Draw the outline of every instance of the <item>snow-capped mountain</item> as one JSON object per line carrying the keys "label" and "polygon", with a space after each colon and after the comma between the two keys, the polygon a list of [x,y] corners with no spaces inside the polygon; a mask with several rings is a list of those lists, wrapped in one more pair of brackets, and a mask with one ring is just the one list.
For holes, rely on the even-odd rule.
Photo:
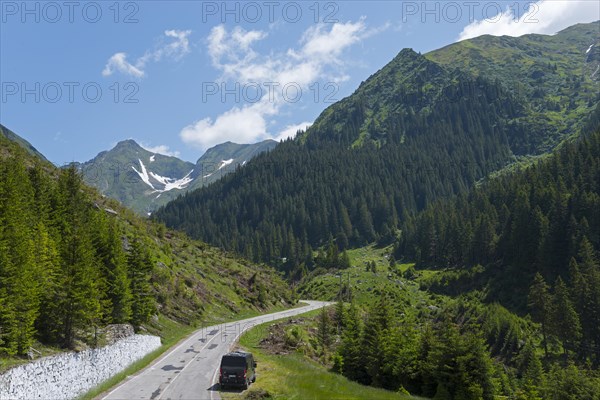
{"label": "snow-capped mountain", "polygon": [[179,158],[150,152],[142,147],[133,140],[125,140],[117,144],[113,149],[99,153],[94,159],[78,165],[87,183],[99,189],[102,194],[116,199],[140,214],[148,215],[161,206],[185,192],[199,188],[214,181],[243,165],[258,153],[271,149],[276,145],[275,141],[270,140],[254,144],[238,144],[227,142],[209,149],[195,164],[181,160]]}

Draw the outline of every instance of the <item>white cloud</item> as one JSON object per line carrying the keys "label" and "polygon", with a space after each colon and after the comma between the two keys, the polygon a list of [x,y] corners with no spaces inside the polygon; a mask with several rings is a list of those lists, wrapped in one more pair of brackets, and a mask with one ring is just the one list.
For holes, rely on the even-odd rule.
{"label": "white cloud", "polygon": [[144,143],[138,142],[142,148],[143,148],[148,151],[156,154],[160,154],[168,156],[179,157],[180,153],[179,151],[174,151],[170,150],[169,146],[165,145],[150,146],[150,145]]}
{"label": "white cloud", "polygon": [[294,138],[299,130],[306,131],[312,124],[312,122],[303,122],[303,123],[291,125],[286,126],[277,136],[272,139],[279,141],[285,140],[289,138]]}
{"label": "white cloud", "polygon": [[463,40],[486,34],[497,36],[505,35],[512,36],[519,36],[530,33],[549,34],[554,34],[559,31],[577,23],[593,22],[600,19],[600,2],[585,0],[540,0],[529,5],[529,9],[520,16],[515,16],[513,11],[510,7],[500,14],[480,21],[476,20],[465,27],[459,36],[458,40]]}
{"label": "white cloud", "polygon": [[210,118],[205,118],[185,127],[181,132],[180,136],[184,142],[198,146],[200,148],[205,149],[229,140],[238,143],[253,143],[268,138],[266,116],[274,114],[275,110],[272,104],[267,101],[262,101],[249,105],[245,105],[241,107],[235,107],[218,116],[214,121]]}
{"label": "white cloud", "polygon": [[335,23],[328,32],[323,24],[313,26],[306,30],[301,40],[303,44],[301,57],[306,58],[315,57],[328,59],[332,58],[337,59],[344,50],[362,39],[365,30],[364,18],[355,23]]}
{"label": "white cloud", "polygon": [[190,52],[188,38],[191,33],[191,30],[180,31],[176,30],[166,30],[164,33],[165,37],[174,39],[167,43],[163,40],[153,49],[145,52],[143,56],[138,58],[133,64],[127,61],[127,55],[123,52],[119,52],[110,57],[102,73],[103,76],[110,76],[117,72],[137,78],[142,78],[146,75],[144,69],[149,62],[158,62],[164,59],[170,59],[177,61]]}
{"label": "white cloud", "polygon": [[257,53],[251,48],[252,44],[264,39],[269,35],[266,32],[253,30],[247,31],[240,27],[235,27],[229,34],[223,24],[212,28],[207,40],[207,48],[213,64],[218,69],[227,74],[234,74],[250,67],[259,67],[252,61],[257,57]]}
{"label": "white cloud", "polygon": [[[221,72],[220,80],[224,82],[235,82],[241,85],[251,83],[260,85],[263,90],[263,98],[253,104],[237,105],[214,119],[205,118],[185,127],[179,134],[183,141],[204,148],[229,140],[245,143],[271,138],[279,139],[295,134],[297,127],[305,128],[309,123],[290,125],[281,132],[272,134],[267,129],[267,116],[277,116],[282,108],[287,104],[281,90],[287,83],[301,88],[303,94],[308,98],[311,84],[324,80],[328,82],[342,82],[349,77],[343,73],[344,67],[341,57],[347,49],[383,29],[387,29],[387,25],[377,30],[368,30],[363,18],[358,21],[315,26],[308,28],[301,37],[296,48],[291,48],[283,52],[271,52],[267,54],[259,54],[253,46],[268,37],[268,32],[252,30],[248,31],[238,26],[229,32],[223,25],[213,27],[207,39],[207,49],[214,67]],[[273,91],[264,85],[272,82],[278,85]]]}
{"label": "white cloud", "polygon": [[126,75],[129,75],[138,78],[142,78],[144,75],[144,71],[137,67],[129,63],[126,59],[127,55],[121,52],[122,53],[117,53],[110,57],[102,73],[103,76],[109,76],[118,71]]}

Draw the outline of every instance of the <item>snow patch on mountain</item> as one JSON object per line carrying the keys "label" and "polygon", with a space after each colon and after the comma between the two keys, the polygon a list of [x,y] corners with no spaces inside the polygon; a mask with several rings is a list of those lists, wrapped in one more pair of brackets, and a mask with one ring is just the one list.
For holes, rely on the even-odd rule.
{"label": "snow patch on mountain", "polygon": [[[179,179],[162,176],[151,171],[149,173],[141,159],[138,159],[140,166],[140,172],[133,165],[132,167],[145,184],[146,183],[153,191],[152,193],[158,193],[157,199],[161,195],[159,194],[173,190],[181,190],[186,188],[194,180],[191,178],[192,170],[186,175],[183,178]],[[154,185],[152,181],[155,181]]]}
{"label": "snow patch on mountain", "polygon": [[153,189],[156,190],[155,188],[150,181],[150,178],[148,174],[145,166],[141,160],[142,159],[138,159],[140,166],[141,172],[137,170],[134,166],[132,166],[133,170],[138,174],[144,183],[145,183]]}
{"label": "snow patch on mountain", "polygon": [[180,190],[185,188],[194,180],[190,176],[194,170],[191,170],[187,175],[180,179],[169,178],[158,175],[151,172],[152,177],[164,184],[164,188],[159,192],[165,192],[176,189]]}
{"label": "snow patch on mountain", "polygon": [[220,170],[228,165],[230,165],[234,160],[235,159],[230,159],[228,160],[222,160],[218,169],[219,170]]}
{"label": "snow patch on mountain", "polygon": [[154,162],[155,160],[155,158],[156,154],[155,154],[151,156],[149,160],[151,161],[149,162]]}
{"label": "snow patch on mountain", "polygon": [[587,55],[590,51],[591,51],[594,46],[594,44],[590,45],[586,52]]}

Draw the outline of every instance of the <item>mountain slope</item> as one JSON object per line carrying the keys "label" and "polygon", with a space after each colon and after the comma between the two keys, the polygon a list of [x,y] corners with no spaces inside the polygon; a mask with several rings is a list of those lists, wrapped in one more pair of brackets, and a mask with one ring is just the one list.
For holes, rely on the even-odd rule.
{"label": "mountain slope", "polygon": [[141,147],[134,140],[127,140],[118,143],[112,150],[99,153],[95,158],[78,166],[87,184],[96,187],[102,194],[118,200],[138,212],[149,212],[155,207],[154,203],[162,197],[166,198],[165,203],[171,197],[175,197],[178,193],[174,195],[168,192],[178,192],[182,189],[187,187],[191,181],[189,176],[194,168],[193,164],[176,158],[150,152]]}
{"label": "mountain slope", "polygon": [[[552,36],[547,35],[531,34],[517,37],[487,35],[453,44],[427,54],[427,58],[447,68],[458,68],[476,75],[492,77],[502,82],[504,86],[518,97],[526,100],[527,109],[522,119],[524,124],[544,127],[544,136],[534,139],[532,143],[538,151],[548,151],[569,133],[582,127],[591,106],[600,99],[598,87],[600,83],[600,22],[586,24],[579,24],[568,28]],[[536,151],[530,147],[529,152]]]}
{"label": "mountain slope", "polygon": [[[485,287],[490,301],[500,300],[506,305],[521,311],[526,309],[528,287],[537,271],[551,283],[560,276],[566,282],[570,281],[569,263],[573,259],[581,260],[581,250],[586,242],[596,254],[600,251],[600,141],[600,105],[593,114],[587,121],[584,134],[574,143],[567,143],[551,155],[524,169],[502,175],[452,201],[436,202],[401,226],[402,234],[396,245],[395,256],[399,259],[416,260],[419,267],[447,269],[446,276],[429,283],[436,290],[454,293]],[[466,269],[477,265],[484,266],[472,274],[466,273]],[[600,348],[600,336],[597,343]]]}
{"label": "mountain slope", "polygon": [[86,183],[97,188],[102,194],[118,200],[124,205],[143,215],[148,215],[158,208],[186,191],[201,187],[215,181],[244,163],[258,153],[271,149],[277,144],[273,140],[249,145],[240,145],[229,142],[210,149],[195,164],[181,160],[176,157],[153,153],[143,148],[133,140],[127,140],[118,143],[113,149],[99,153],[94,159],[76,166],[82,172]]}
{"label": "mountain slope", "polygon": [[30,154],[44,161],[48,161],[38,150],[27,141],[10,130],[1,124],[0,125],[0,135],[18,144]]}
{"label": "mountain slope", "polygon": [[238,144],[230,142],[226,142],[215,146],[209,149],[198,159],[194,173],[191,175],[195,178],[189,189],[193,190],[216,181],[228,173],[233,172],[238,167],[243,166],[256,155],[273,149],[278,143],[273,140],[266,140],[253,144]]}
{"label": "mountain slope", "polygon": [[281,278],[270,268],[232,257],[203,243],[192,241],[182,234],[168,231],[164,227],[141,218],[111,199],[103,198],[95,189],[85,186],[75,168],[59,169],[31,155],[16,142],[0,136],[0,332],[0,355],[22,355],[36,340],[45,345],[73,347],[82,342],[93,345],[97,342],[96,329],[110,323],[129,323],[160,333],[165,325],[187,325],[224,320],[238,313],[248,314],[284,305],[291,301],[291,293]]}
{"label": "mountain slope", "polygon": [[[340,249],[376,240],[392,241],[399,223],[434,200],[463,192],[493,172],[505,168],[521,158],[541,155],[571,135],[578,135],[582,126],[580,119],[589,114],[598,100],[597,83],[588,74],[574,75],[554,103],[537,102],[535,93],[513,91],[510,79],[500,79],[497,73],[476,73],[469,68],[456,68],[460,63],[444,64],[405,48],[387,65],[360,85],[354,94],[327,108],[309,129],[293,141],[287,141],[269,153],[257,157],[243,169],[204,189],[190,193],[170,203],[155,214],[158,219],[191,235],[242,253],[254,259],[280,263],[287,270],[303,262],[312,265],[312,249],[334,238]],[[570,44],[560,60],[568,60],[568,65],[550,69],[546,76],[557,78],[568,69],[580,70],[588,63],[584,50],[598,40],[598,23],[573,27],[544,40],[549,43],[541,48],[539,57]],[[514,38],[510,48],[520,56],[506,66],[517,70],[502,70],[505,77],[517,78],[532,65],[528,44],[532,38]],[[471,55],[461,53],[461,49],[483,39],[473,39],[445,49],[458,60]],[[481,51],[489,58],[504,45],[504,40],[493,41]],[[583,49],[580,54],[569,52],[571,48]]]}
{"label": "mountain slope", "polygon": [[[360,85],[354,94],[329,108],[319,117],[307,134],[319,141],[326,139],[359,144],[366,138],[379,142],[389,141],[393,135],[404,136],[419,128],[406,125],[413,113],[429,119],[435,108],[461,102],[466,94],[464,83],[475,86],[467,89],[485,101],[495,101],[506,92],[516,111],[504,122],[512,124],[508,138],[511,149],[516,155],[538,154],[548,151],[568,135],[580,129],[586,116],[600,98],[598,90],[599,74],[589,73],[600,67],[600,62],[595,56],[595,48],[600,41],[600,22],[573,26],[553,36],[541,35],[527,35],[520,37],[504,37],[484,36],[459,42],[421,56],[408,49],[403,50],[395,59]],[[490,92],[490,85],[500,88],[499,92]]]}

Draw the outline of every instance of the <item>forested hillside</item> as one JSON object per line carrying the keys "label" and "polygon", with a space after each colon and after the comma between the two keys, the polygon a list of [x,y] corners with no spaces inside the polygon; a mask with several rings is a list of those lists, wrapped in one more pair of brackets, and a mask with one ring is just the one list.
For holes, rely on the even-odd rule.
{"label": "forested hillside", "polygon": [[[348,272],[348,285],[340,286],[341,294],[351,291],[354,300],[349,309],[339,304],[333,318],[322,315],[317,319],[318,329],[311,343],[319,343],[318,351],[327,361],[328,347],[334,369],[353,380],[371,385],[443,399],[494,399],[501,395],[519,399],[598,399],[600,395],[598,368],[600,364],[600,237],[600,106],[584,127],[586,134],[542,160],[522,170],[507,173],[452,201],[438,201],[401,226],[401,236],[387,266],[366,266],[374,278],[349,279],[358,275],[355,267]],[[305,281],[302,290],[315,293],[330,281],[325,274]],[[397,269],[395,261],[417,259],[417,268]],[[325,293],[335,293],[336,279],[323,289]],[[365,307],[365,282],[368,286],[366,294],[371,303]],[[421,289],[416,291],[411,284],[415,278]],[[380,281],[372,292],[373,279]]]}
{"label": "forested hillside", "polygon": [[0,136],[0,354],[15,355],[25,354],[34,343],[72,348],[82,343],[98,344],[98,329],[110,323],[130,323],[160,332],[161,328],[154,316],[162,316],[184,325],[230,318],[234,313],[258,311],[278,305],[282,306],[292,301],[287,285],[270,268],[250,265],[247,261],[232,258],[202,243],[189,240],[182,235],[167,231],[165,227],[139,219],[130,211],[120,207],[115,201],[104,199],[94,190],[84,185],[81,177],[74,168],[59,170],[45,161],[29,155],[20,143]]}
{"label": "forested hillside", "polygon": [[[156,218],[193,236],[241,253],[255,260],[267,260],[289,270],[303,263],[312,264],[312,250],[334,239],[340,249],[374,241],[389,242],[394,240],[400,223],[433,201],[466,192],[479,180],[519,160],[542,154],[570,135],[579,135],[582,119],[590,113],[598,100],[597,82],[586,72],[565,76],[567,70],[586,71],[585,48],[599,40],[597,23],[573,27],[554,36],[545,37],[536,48],[536,58],[529,54],[529,37],[515,38],[511,46],[517,56],[503,74],[494,74],[436,61],[434,55],[420,55],[406,48],[391,62],[361,85],[353,95],[327,108],[310,129],[254,160],[238,172],[207,188],[186,195],[158,211]],[[549,93],[554,102],[533,100],[540,94],[532,90],[516,90],[509,78],[515,68],[526,74],[533,67],[545,68],[538,85],[542,89],[566,80],[560,95]],[[445,50],[456,58],[470,57],[461,50],[471,42],[467,40]],[[505,43],[491,40],[481,53],[495,56]],[[582,49],[575,57],[573,49]]]}
{"label": "forested hillside", "polygon": [[523,170],[503,175],[450,202],[437,202],[416,217],[408,220],[402,227],[402,234],[396,244],[395,257],[418,261],[416,266],[444,270],[423,284],[434,291],[454,295],[478,289],[485,293],[487,301],[498,301],[520,312],[531,311],[535,319],[543,325],[544,333],[561,342],[565,352],[574,351],[580,359],[592,361],[597,366],[600,362],[600,266],[598,259],[600,242],[600,106],[584,128],[590,133],[573,143],[566,144],[553,155]]}

